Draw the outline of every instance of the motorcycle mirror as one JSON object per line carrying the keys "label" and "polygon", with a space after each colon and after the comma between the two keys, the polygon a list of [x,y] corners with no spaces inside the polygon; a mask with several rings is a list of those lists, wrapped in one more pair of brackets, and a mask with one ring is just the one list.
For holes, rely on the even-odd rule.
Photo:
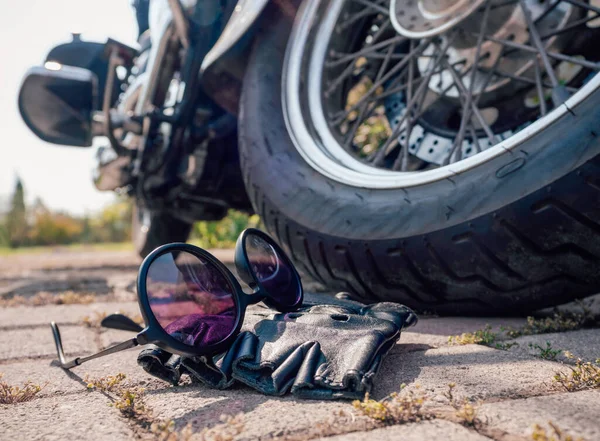
{"label": "motorcycle mirror", "polygon": [[26,73],[21,86],[18,99],[19,109],[23,119],[29,128],[40,138],[45,141],[57,144],[86,147],[92,145],[92,112],[96,108],[97,92],[97,79],[94,73],[85,69],[62,65],[55,62],[48,62],[43,66],[33,67]]}
{"label": "motorcycle mirror", "polygon": [[[97,78],[98,89],[98,97],[94,110],[102,111],[103,98],[106,88],[106,83],[108,79],[109,63],[109,55],[112,49],[117,48],[121,57],[129,63],[137,53],[137,50],[112,39],[109,39],[105,42],[84,41],[79,34],[73,33],[71,41],[57,45],[50,50],[46,57],[46,62],[54,62],[69,66],[82,68],[89,70],[95,74]],[[117,101],[124,80],[115,75],[113,84],[111,85],[112,95],[110,100],[111,106]]]}

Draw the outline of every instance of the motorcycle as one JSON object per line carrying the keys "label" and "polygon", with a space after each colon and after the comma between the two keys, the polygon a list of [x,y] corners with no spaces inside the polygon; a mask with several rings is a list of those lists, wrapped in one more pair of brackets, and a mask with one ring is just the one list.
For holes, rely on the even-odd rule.
{"label": "motorcycle", "polygon": [[43,66],[32,68],[24,77],[18,104],[26,124],[44,141],[87,148],[97,136],[107,137],[109,146],[99,149],[96,187],[129,195],[135,199],[134,241],[141,256],[164,242],[185,241],[195,220],[222,218],[230,207],[256,213],[301,268],[328,287],[345,290],[360,301],[396,301],[418,309],[440,313],[485,314],[525,312],[578,299],[600,291],[600,128],[600,52],[596,43],[600,34],[600,3],[596,0],[204,0],[135,0],[141,37],[135,49],[109,39],[106,43],[83,42],[79,37],[50,51]]}

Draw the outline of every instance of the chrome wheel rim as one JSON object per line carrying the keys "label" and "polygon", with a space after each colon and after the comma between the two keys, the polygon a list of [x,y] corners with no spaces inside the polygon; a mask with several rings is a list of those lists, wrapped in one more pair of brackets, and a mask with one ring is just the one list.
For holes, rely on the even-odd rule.
{"label": "chrome wheel rim", "polygon": [[[512,11],[520,11],[521,25],[528,26],[526,34],[514,32],[512,38],[506,38],[506,21],[492,26],[493,35],[488,35],[485,25],[493,8],[506,7],[510,1],[490,0],[478,4],[471,16],[462,19],[459,25],[427,38],[409,38],[396,32],[384,40],[373,39],[353,52],[354,58],[332,52],[330,37],[336,33],[348,4],[357,3],[364,6],[358,21],[370,15],[381,15],[389,28],[395,29],[382,11],[389,10],[394,1],[343,0],[319,1],[303,2],[290,38],[284,64],[283,87],[283,107],[288,131],[298,151],[313,168],[332,179],[345,184],[366,188],[400,188],[424,184],[460,174],[519,146],[551,125],[584,100],[600,86],[600,66],[595,57],[566,55],[562,51],[566,37],[583,26],[595,35],[600,8],[580,0],[556,1],[545,9],[540,6],[537,11],[530,0],[512,1]],[[371,83],[381,89],[365,99],[363,95],[349,107],[343,95],[341,111],[347,114],[355,110],[354,125],[344,134],[341,129],[332,126],[332,113],[324,90],[344,75],[327,78],[326,64],[347,57],[347,63],[340,63],[342,71],[355,70],[357,58],[368,53],[380,61]],[[453,132],[426,125],[423,115],[425,96],[431,95],[443,75],[454,85],[444,93],[437,89],[438,97],[460,102],[460,110]],[[524,107],[531,108],[523,113],[531,116],[509,130],[499,131],[498,116],[480,104],[501,92],[508,96],[514,84]],[[356,137],[362,116],[372,117],[382,105],[385,111],[378,116],[387,122],[386,135],[370,152],[357,154]],[[475,40],[477,45],[461,52],[452,46],[470,19],[476,21],[481,32]],[[405,113],[390,113],[383,102],[393,96],[393,87],[404,92],[400,100]],[[498,47],[517,55],[510,58],[514,74],[497,70],[508,57],[493,52]],[[531,24],[535,19],[542,23],[549,17],[558,17],[552,35],[545,26]],[[456,52],[471,61],[455,69]],[[433,145],[440,145],[442,139],[446,144],[435,157]],[[574,70],[563,72],[565,63],[575,66]],[[490,56],[481,57],[486,42]],[[400,43],[410,50],[401,53],[398,48]],[[489,145],[481,145],[486,138]]]}

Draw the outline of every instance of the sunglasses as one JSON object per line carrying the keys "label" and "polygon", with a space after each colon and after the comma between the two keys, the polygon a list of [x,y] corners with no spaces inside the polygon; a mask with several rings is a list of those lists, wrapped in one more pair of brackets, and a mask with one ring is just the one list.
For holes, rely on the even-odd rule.
{"label": "sunglasses", "polygon": [[234,260],[238,275],[253,291],[249,294],[244,292],[235,277],[225,265],[208,252],[191,244],[177,243],[164,245],[156,249],[146,257],[140,267],[137,280],[138,302],[145,324],[143,328],[125,316],[117,314],[105,318],[102,324],[108,327],[139,332],[134,338],[115,345],[95,354],[66,361],[58,325],[51,323],[61,368],[70,369],[87,361],[141,345],[153,344],[169,352],[189,356],[215,355],[228,349],[241,330],[247,306],[263,301],[268,306],[282,312],[294,311],[302,305],[303,291],[300,277],[291,261],[271,237],[258,229],[246,229],[237,240]]}

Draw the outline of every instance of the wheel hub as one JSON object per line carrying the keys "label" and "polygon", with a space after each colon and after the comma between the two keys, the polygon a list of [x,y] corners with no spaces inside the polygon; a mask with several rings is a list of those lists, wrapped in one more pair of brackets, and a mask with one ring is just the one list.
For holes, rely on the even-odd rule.
{"label": "wheel hub", "polygon": [[395,29],[399,34],[412,39],[428,38],[442,33],[463,21],[485,2],[485,0],[392,0],[390,4],[390,15],[391,21]]}
{"label": "wheel hub", "polygon": [[[475,75],[467,75],[461,80],[466,88],[470,88],[470,81],[475,82],[472,89],[476,94],[492,92],[511,82],[508,78],[495,77],[492,81],[488,81],[485,69],[491,69],[495,67],[501,71],[533,78],[533,59],[530,54],[517,52],[509,56],[503,56],[503,45],[490,40],[483,41],[480,50],[480,57],[477,61],[477,38],[483,18],[483,12],[481,9],[474,12],[457,26],[458,32],[454,35],[454,39],[447,52],[449,63],[456,65],[456,71],[468,71],[477,63],[478,69]],[[498,40],[508,40],[517,44],[526,44],[529,39],[525,17],[521,8],[516,4],[512,7],[505,6],[491,11],[485,33]],[[574,9],[569,3],[561,3],[536,24],[542,35],[564,27],[575,18]],[[450,72],[444,71],[433,75],[430,81],[430,89],[437,94],[445,91],[448,96],[458,98],[458,89],[445,90],[454,82]],[[546,5],[538,0],[524,0],[534,20],[538,20],[544,13]],[[567,43],[565,38],[553,37],[546,40],[547,49],[560,52]],[[428,57],[422,57],[418,61],[419,70],[425,73],[429,61]],[[429,56],[435,52],[436,47],[433,43],[424,51],[424,55]],[[498,4],[503,0],[495,0]],[[510,89],[507,93],[514,93]]]}
{"label": "wheel hub", "polygon": [[[392,0],[391,7],[396,13],[397,18],[408,19],[413,25],[410,31],[425,31],[426,19],[433,25],[428,27],[427,36],[436,35],[453,27],[457,31],[439,36],[440,41],[432,41],[417,60],[420,75],[425,76],[433,56],[443,44],[452,38],[446,53],[448,61],[458,73],[468,72],[477,65],[475,72],[464,76],[461,81],[465,89],[473,91],[474,96],[484,94],[482,102],[496,102],[519,93],[523,86],[497,75],[490,81],[485,69],[493,69],[533,78],[533,60],[530,54],[520,52],[505,57],[502,44],[489,40],[484,40],[478,50],[478,37],[484,17],[484,8],[475,0]],[[443,165],[453,150],[453,141],[457,128],[448,126],[456,109],[449,105],[429,113],[414,123],[408,137],[406,131],[406,98],[402,92],[388,97],[385,101],[386,116],[393,131],[402,120],[398,142],[407,146],[410,154],[428,163]],[[501,0],[491,0],[491,10],[487,19],[484,33],[498,40],[508,40],[517,44],[525,44],[529,39],[526,20],[522,9],[516,1],[512,6]],[[459,104],[459,89],[453,86],[455,78],[447,68],[430,77],[428,88],[432,96],[444,95]],[[559,5],[538,22],[538,29],[543,34],[565,26],[574,18],[572,5],[565,3]],[[465,137],[453,156],[466,158],[492,146],[482,131],[476,130],[477,140],[472,135]],[[502,110],[492,105],[481,109],[482,117],[489,126],[511,117]],[[543,16],[546,6],[539,0],[524,0],[534,20]],[[564,38],[553,37],[546,40],[548,49],[559,51],[566,43]],[[514,133],[512,128],[496,134],[499,139],[506,139]],[[414,33],[404,34],[407,29],[394,27],[401,34],[413,39]]]}

